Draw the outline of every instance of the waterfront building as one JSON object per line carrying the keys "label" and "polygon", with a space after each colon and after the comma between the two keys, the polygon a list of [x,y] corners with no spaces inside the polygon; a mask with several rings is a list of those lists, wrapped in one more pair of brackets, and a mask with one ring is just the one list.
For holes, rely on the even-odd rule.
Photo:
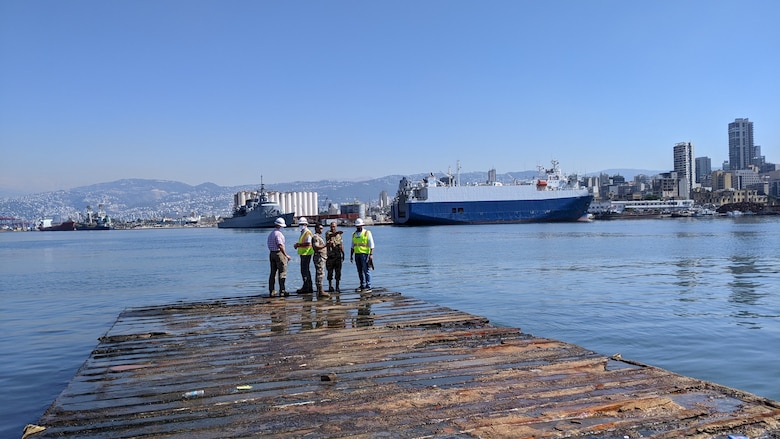
{"label": "waterfront building", "polygon": [[725,190],[734,188],[732,181],[732,173],[728,171],[722,170],[714,171],[711,175],[711,186],[713,190]]}
{"label": "waterfront building", "polygon": [[595,200],[601,199],[600,182],[600,176],[585,176],[582,180],[582,186],[588,188],[594,196]]}
{"label": "waterfront building", "polygon": [[693,199],[686,199],[682,200],[614,200],[602,202],[598,202],[591,204],[588,212],[595,215],[614,214],[627,214],[626,217],[642,214],[650,214],[677,213],[694,209],[695,203]]}
{"label": "waterfront building", "polygon": [[760,169],[766,164],[765,155],[764,157],[761,153],[761,146],[759,145],[755,145],[754,148],[754,156],[752,162],[753,165]]}
{"label": "waterfront building", "polygon": [[680,190],[679,184],[680,180],[679,176],[676,172],[660,173],[653,182],[653,195],[654,195],[662,199],[675,199],[679,198],[688,199],[689,195],[680,195],[679,188]]}
{"label": "waterfront building", "polygon": [[761,184],[763,181],[755,166],[751,166],[750,168],[746,169],[732,171],[732,181],[734,189],[741,189],[756,188],[756,186]]}
{"label": "waterfront building", "polygon": [[709,186],[707,183],[712,172],[711,160],[710,157],[696,157],[694,161],[695,171],[695,182],[699,184]]}
{"label": "waterfront building", "polygon": [[757,153],[754,143],[753,130],[753,123],[746,118],[738,118],[733,122],[728,124],[729,170],[739,170],[746,169],[753,164]]}
{"label": "waterfront building", "polygon": [[690,199],[686,199],[682,200],[650,200],[628,201],[613,201],[612,206],[619,206],[623,210],[648,210],[675,211],[692,209],[694,206],[694,201]]}
{"label": "waterfront building", "polygon": [[705,205],[722,206],[727,204],[744,203],[752,203],[766,205],[768,201],[767,195],[760,194],[758,190],[752,189],[737,189],[703,190],[697,189],[694,193],[694,200],[697,205]]}
{"label": "waterfront building", "polygon": [[677,175],[679,179],[678,186],[678,193],[679,197],[690,198],[694,183],[695,174],[694,147],[693,142],[680,142],[675,145],[673,150],[674,166],[674,171]]}
{"label": "waterfront building", "polygon": [[342,215],[354,216],[365,219],[366,217],[366,205],[363,203],[355,201],[357,202],[345,203],[341,203],[340,211]]}
{"label": "waterfront building", "polygon": [[769,178],[769,182],[768,195],[770,195],[776,199],[780,198],[780,170],[775,170],[768,173]]}

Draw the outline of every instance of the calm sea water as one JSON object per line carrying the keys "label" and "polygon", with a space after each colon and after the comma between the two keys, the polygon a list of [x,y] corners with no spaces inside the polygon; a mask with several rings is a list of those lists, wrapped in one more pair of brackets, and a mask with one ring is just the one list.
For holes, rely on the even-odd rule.
{"label": "calm sea water", "polygon": [[[738,218],[601,221],[590,223],[400,228],[372,227],[377,245],[373,285],[489,318],[494,324],[521,327],[525,333],[571,342],[607,355],[616,354],[683,374],[741,389],[780,401],[780,218],[746,217]],[[0,233],[0,421],[0,437],[20,437],[24,424],[34,423],[68,383],[124,308],[180,301],[265,294],[268,271],[265,244],[267,230],[226,230],[211,228],[94,232]],[[346,264],[343,285],[350,289],[358,286],[354,265]],[[295,258],[287,285],[294,289],[301,286]],[[288,242],[295,239],[296,230],[287,229]]]}

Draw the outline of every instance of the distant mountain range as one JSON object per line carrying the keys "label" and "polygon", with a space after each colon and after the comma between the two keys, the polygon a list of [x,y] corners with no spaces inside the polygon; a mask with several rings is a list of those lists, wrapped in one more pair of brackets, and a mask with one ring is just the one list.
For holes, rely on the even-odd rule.
{"label": "distant mountain range", "polygon": [[[116,181],[51,192],[0,199],[0,217],[21,219],[33,222],[43,218],[51,218],[58,222],[70,218],[77,219],[89,206],[96,211],[101,204],[108,215],[116,220],[157,219],[164,218],[179,219],[193,214],[204,216],[229,216],[232,211],[234,193],[243,190],[255,190],[259,188],[259,183],[253,185],[225,187],[210,183],[205,183],[195,186],[173,181],[140,179],[125,179]],[[300,181],[267,185],[266,190],[279,192],[308,191],[317,192],[320,204],[324,208],[332,203],[359,202],[375,205],[384,190],[391,199],[395,194],[402,175],[390,175],[380,178],[357,182],[329,180],[313,181]],[[658,171],[627,169],[609,169],[592,175],[606,174],[611,176],[618,174],[629,180],[638,174],[655,175]],[[499,182],[509,183],[515,180],[531,179],[537,175],[537,171],[518,171],[496,175]],[[467,172],[460,175],[462,183],[480,182],[487,180],[487,172]],[[428,174],[406,176],[412,180],[421,179]]]}

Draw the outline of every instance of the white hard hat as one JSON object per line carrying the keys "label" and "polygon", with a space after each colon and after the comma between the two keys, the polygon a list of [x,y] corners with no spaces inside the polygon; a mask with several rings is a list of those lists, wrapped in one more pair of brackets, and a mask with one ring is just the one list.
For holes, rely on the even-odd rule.
{"label": "white hard hat", "polygon": [[359,218],[355,220],[355,226],[363,226],[364,224],[364,222],[362,218]]}
{"label": "white hard hat", "polygon": [[286,224],[284,218],[280,217],[276,219],[274,223],[276,226],[285,227],[286,227]]}
{"label": "white hard hat", "polygon": [[300,217],[298,221],[298,224],[303,225],[308,225],[308,221],[307,218],[303,217]]}

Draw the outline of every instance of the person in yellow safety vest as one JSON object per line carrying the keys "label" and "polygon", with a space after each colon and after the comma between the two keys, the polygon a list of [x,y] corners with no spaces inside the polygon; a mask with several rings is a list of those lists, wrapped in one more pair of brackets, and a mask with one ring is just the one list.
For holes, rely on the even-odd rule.
{"label": "person in yellow safety vest", "polygon": [[303,282],[303,286],[295,292],[301,294],[313,294],[313,288],[310,267],[314,250],[312,246],[312,233],[308,228],[308,220],[304,217],[300,217],[298,222],[300,233],[299,240],[293,245],[300,257],[300,271]]}
{"label": "person in yellow safety vest", "polygon": [[358,273],[360,285],[355,291],[368,293],[372,292],[371,283],[371,274],[369,268],[373,268],[373,260],[374,242],[373,237],[370,231],[363,228],[364,222],[362,218],[358,218],[355,222],[356,231],[352,234],[352,245],[351,249],[350,262],[355,261]]}

